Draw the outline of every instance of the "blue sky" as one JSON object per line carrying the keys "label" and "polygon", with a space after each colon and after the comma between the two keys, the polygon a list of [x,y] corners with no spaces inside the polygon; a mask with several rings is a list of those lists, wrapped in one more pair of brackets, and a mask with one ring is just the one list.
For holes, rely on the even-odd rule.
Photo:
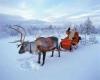
{"label": "blue sky", "polygon": [[19,16],[24,17],[26,19],[37,19],[50,21],[59,19],[63,18],[72,19],[77,19],[87,16],[98,16],[100,12],[100,0],[0,0],[0,12],[1,14],[5,14]]}

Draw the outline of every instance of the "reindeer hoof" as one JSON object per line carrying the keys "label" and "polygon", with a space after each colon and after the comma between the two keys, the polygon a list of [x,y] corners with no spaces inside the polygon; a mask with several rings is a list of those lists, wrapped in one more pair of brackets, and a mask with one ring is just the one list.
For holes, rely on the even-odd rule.
{"label": "reindeer hoof", "polygon": [[39,64],[40,64],[40,61],[36,62]]}
{"label": "reindeer hoof", "polygon": [[60,57],[60,56],[61,55],[57,56]]}
{"label": "reindeer hoof", "polygon": [[53,57],[53,55],[49,56],[52,57]]}
{"label": "reindeer hoof", "polygon": [[45,64],[43,63],[40,65],[43,66]]}

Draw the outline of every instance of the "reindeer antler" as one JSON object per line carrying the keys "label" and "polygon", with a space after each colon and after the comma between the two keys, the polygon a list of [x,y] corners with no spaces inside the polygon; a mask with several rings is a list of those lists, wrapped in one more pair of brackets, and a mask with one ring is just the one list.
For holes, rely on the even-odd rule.
{"label": "reindeer antler", "polygon": [[19,33],[21,34],[21,36],[20,40],[17,40],[13,42],[9,42],[12,43],[20,42],[23,43],[24,42],[25,36],[26,33],[24,28],[20,26],[14,25],[15,26],[19,27],[23,29],[25,34],[24,35],[24,39],[23,37],[23,33],[19,30],[15,28],[11,27],[8,27],[12,29],[13,29]]}
{"label": "reindeer antler", "polygon": [[[26,32],[24,28],[18,25],[13,25],[16,26],[22,29],[24,32],[23,40],[21,41],[24,41],[25,40]],[[22,35],[23,35],[23,34],[22,33]]]}

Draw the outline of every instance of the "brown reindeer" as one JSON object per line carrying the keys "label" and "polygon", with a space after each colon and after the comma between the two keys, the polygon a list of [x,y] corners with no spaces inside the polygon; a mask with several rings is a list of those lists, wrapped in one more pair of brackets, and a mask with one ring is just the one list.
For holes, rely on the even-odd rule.
{"label": "brown reindeer", "polygon": [[45,37],[40,37],[36,39],[36,40],[31,42],[27,41],[23,41],[25,40],[25,36],[26,32],[25,34],[25,29],[19,26],[18,27],[24,31],[24,34],[19,30],[15,28],[11,27],[9,28],[16,30],[19,34],[20,32],[21,36],[20,40],[15,41],[12,43],[19,42],[21,43],[17,46],[21,48],[19,50],[19,54],[21,54],[27,52],[34,53],[32,52],[37,52],[38,54],[38,62],[40,65],[41,53],[43,56],[43,60],[42,64],[43,66],[45,62],[46,52],[48,51],[52,51],[52,53],[51,57],[53,57],[54,50],[57,49],[58,51],[59,56],[58,54],[59,58],[60,56],[60,51],[58,43],[58,38],[56,37],[50,36],[52,37],[43,38]]}
{"label": "brown reindeer", "polygon": [[42,54],[43,56],[43,60],[42,65],[44,65],[45,61],[46,52],[48,51],[52,51],[52,53],[51,57],[53,57],[54,50],[57,49],[58,51],[58,57],[60,57],[60,48],[58,44],[58,38],[53,36],[51,37],[46,37],[48,38],[40,37],[35,40],[35,42],[37,47],[39,51],[38,54],[39,55],[38,58],[38,63],[40,63],[41,55]]}

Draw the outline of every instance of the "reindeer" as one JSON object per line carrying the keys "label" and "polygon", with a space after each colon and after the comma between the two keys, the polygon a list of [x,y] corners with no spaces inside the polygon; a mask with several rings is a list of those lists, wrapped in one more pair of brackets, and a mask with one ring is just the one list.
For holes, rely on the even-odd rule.
{"label": "reindeer", "polygon": [[11,43],[21,42],[20,43],[18,46],[19,48],[20,46],[19,53],[20,54],[27,52],[31,53],[36,52],[38,53],[38,62],[40,65],[41,61],[40,63],[41,57],[42,54],[43,56],[43,58],[42,61],[43,59],[42,64],[43,66],[45,62],[46,52],[51,51],[52,51],[52,53],[51,57],[53,57],[54,51],[56,48],[58,51],[58,57],[60,57],[60,51],[59,47],[60,49],[58,42],[58,38],[53,36],[45,38],[46,37],[40,37],[36,39],[36,40],[31,42],[27,41],[23,41],[25,40],[25,37],[26,33],[24,28],[20,26],[15,25],[24,31],[24,34],[19,30],[15,28],[11,27],[10,28],[15,30],[16,31],[21,34],[21,36],[20,40],[18,40]]}
{"label": "reindeer", "polygon": [[52,53],[51,57],[53,57],[54,51],[56,48],[58,52],[58,57],[60,57],[60,47],[58,43],[58,38],[53,36],[49,37],[46,37],[48,38],[42,37],[40,37],[35,40],[35,43],[37,47],[39,52],[38,53],[38,62],[40,65],[41,53],[43,56],[43,60],[42,64],[43,66],[45,62],[46,52],[51,51],[52,51]]}

